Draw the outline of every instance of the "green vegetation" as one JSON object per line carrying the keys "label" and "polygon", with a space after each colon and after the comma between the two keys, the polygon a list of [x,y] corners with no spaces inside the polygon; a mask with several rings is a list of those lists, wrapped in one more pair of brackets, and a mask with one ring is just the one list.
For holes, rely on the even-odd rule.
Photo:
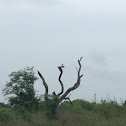
{"label": "green vegetation", "polygon": [[22,107],[28,110],[31,110],[35,108],[38,108],[38,101],[39,101],[37,97],[35,95],[34,84],[37,79],[37,78],[34,73],[33,68],[32,66],[32,68],[26,67],[28,68],[24,68],[24,69],[17,72],[13,72],[9,75],[10,81],[6,83],[6,85],[4,89],[3,88],[3,92],[4,96],[9,96],[9,101],[10,105],[16,108]]}
{"label": "green vegetation", "polygon": [[[34,84],[37,79],[32,68],[28,67],[24,69],[17,72],[13,72],[9,75],[10,79],[10,81],[6,83],[5,87],[3,90],[3,94],[8,97],[8,104],[6,105],[2,103],[0,103],[0,126],[126,126],[126,101],[123,105],[119,104],[115,101],[108,100],[103,100],[99,103],[91,102],[80,99],[75,100],[70,103],[72,101],[63,101],[59,100],[59,95],[54,94],[50,95],[46,93],[43,97],[37,96],[34,88]],[[41,75],[42,79],[45,84],[45,81]]]}
{"label": "green vegetation", "polygon": [[[90,102],[79,99],[74,101],[73,102],[72,106],[69,102],[66,102],[66,101],[59,105],[57,109],[57,117],[56,119],[52,119],[50,120],[46,115],[46,110],[41,109],[37,111],[34,111],[30,112],[24,109],[15,109],[11,107],[8,107],[0,108],[0,126],[126,126],[126,105],[120,105],[113,101],[111,101],[107,102],[106,100],[102,101],[99,103],[98,104],[94,103],[90,103]],[[45,103],[41,103],[41,105],[43,104]]]}

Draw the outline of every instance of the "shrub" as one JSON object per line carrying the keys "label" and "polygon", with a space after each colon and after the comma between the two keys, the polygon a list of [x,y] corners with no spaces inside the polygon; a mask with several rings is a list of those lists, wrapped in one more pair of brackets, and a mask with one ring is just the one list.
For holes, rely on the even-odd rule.
{"label": "shrub", "polygon": [[0,121],[7,121],[11,120],[11,118],[13,114],[12,110],[7,108],[0,108]]}
{"label": "shrub", "polygon": [[107,118],[111,118],[120,116],[120,114],[119,114],[121,111],[121,105],[120,105],[116,102],[115,101],[111,101],[107,102],[106,100],[102,100],[101,103],[97,104],[95,110],[97,112],[101,114],[101,115],[106,117]]}

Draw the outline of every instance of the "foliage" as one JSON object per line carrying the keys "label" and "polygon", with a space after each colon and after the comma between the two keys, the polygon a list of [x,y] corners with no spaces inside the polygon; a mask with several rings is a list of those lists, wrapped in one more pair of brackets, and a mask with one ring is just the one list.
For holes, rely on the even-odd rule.
{"label": "foliage", "polygon": [[[56,116],[57,108],[59,104],[59,97],[56,95],[47,95],[49,96],[45,96],[44,107],[46,111],[45,112],[48,118],[51,119],[58,118]],[[46,97],[47,97],[47,98],[46,99]]]}
{"label": "foliage", "polygon": [[17,115],[22,118],[22,119],[26,121],[30,121],[31,119],[31,113],[24,108],[23,107],[19,107],[21,108],[16,109],[15,113],[16,111],[16,115]]}
{"label": "foliage", "polygon": [[116,101],[111,101],[107,102],[106,100],[102,100],[101,103],[97,104],[96,105],[95,111],[99,113],[107,118],[111,118],[120,116],[122,108],[121,104],[120,106]]}
{"label": "foliage", "polygon": [[[43,100],[39,97],[40,98],[36,97],[34,86],[34,84],[37,79],[33,70],[33,66],[32,68],[27,67],[22,70],[16,72],[12,72],[9,76],[10,77],[10,81],[6,83],[6,85],[4,89],[3,88],[3,92],[5,96],[9,96],[9,102],[11,106],[10,108],[8,105],[1,104],[0,111],[0,125],[9,126],[15,126],[19,123],[19,126],[39,126],[43,125],[50,126],[71,126],[69,125],[76,126],[80,126],[84,125],[89,126],[118,126],[118,125],[122,126],[126,126],[126,119],[125,121],[126,115],[126,103],[122,105],[119,104],[115,101],[109,101],[103,100],[99,103],[96,103],[87,101],[80,99],[74,100],[71,106],[70,102],[66,101],[65,102],[61,102],[58,95],[43,95]],[[18,109],[14,110],[13,111],[13,107]],[[31,113],[31,110],[39,110],[37,111],[32,111]]]}
{"label": "foliage", "polygon": [[5,108],[0,108],[0,121],[9,121],[10,120],[12,116],[12,112],[11,109]]}
{"label": "foliage", "polygon": [[[46,110],[45,111],[39,110],[40,111],[29,112],[24,109],[20,110],[22,111],[14,110],[13,112],[13,108],[4,108],[2,111],[0,108],[0,113],[5,113],[1,115],[4,117],[7,114],[8,117],[3,120],[0,120],[0,125],[3,126],[47,126],[126,126],[126,105],[121,105],[113,101],[106,102],[108,101],[104,100],[99,103],[93,103],[79,99],[76,100],[74,100],[72,105],[68,102],[66,101],[60,104],[60,105],[57,109],[57,119],[55,119],[49,120],[45,112]],[[106,110],[107,112],[109,108],[108,118],[106,115]],[[93,106],[93,109],[88,108],[88,104],[89,106]],[[53,96],[49,96],[50,99],[53,99]],[[42,104],[45,105],[44,101],[40,103]],[[80,107],[84,105],[85,102],[85,107]],[[13,115],[13,119],[11,116],[8,115]],[[118,111],[118,113],[115,112]],[[47,108],[42,108],[45,109]],[[9,116],[9,121],[8,119]]]}
{"label": "foliage", "polygon": [[26,108],[27,110],[31,110],[31,109],[36,107],[38,104],[38,100],[35,95],[34,84],[37,79],[33,70],[33,67],[31,68],[28,67],[16,72],[13,72],[9,75],[10,81],[6,83],[6,85],[4,89],[3,88],[3,92],[4,96],[10,95],[9,100],[10,105],[16,108],[21,107],[19,106]]}
{"label": "foliage", "polygon": [[94,102],[92,103],[89,102],[81,99],[78,99],[73,101],[74,106],[80,106],[82,108],[87,110],[92,111],[95,109],[95,103]]}

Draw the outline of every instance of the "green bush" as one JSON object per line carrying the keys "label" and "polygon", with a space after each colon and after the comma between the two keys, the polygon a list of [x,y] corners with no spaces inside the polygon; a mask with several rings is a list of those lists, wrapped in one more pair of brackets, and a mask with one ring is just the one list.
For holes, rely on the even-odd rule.
{"label": "green bush", "polygon": [[0,126],[126,126],[126,107],[125,105],[121,105],[113,101],[106,102],[108,101],[104,100],[97,104],[86,101],[80,99],[76,100],[74,100],[72,105],[67,101],[61,103],[56,110],[57,114],[56,113],[57,118],[54,118],[53,112],[53,108],[55,110],[56,103],[53,96],[49,96],[49,100],[48,105],[43,101],[40,102],[41,109],[37,111],[32,111],[30,112],[25,109],[26,108],[21,108],[21,107],[15,110],[16,109],[10,108],[0,108]]}
{"label": "green bush", "polygon": [[21,118],[26,121],[31,121],[31,113],[24,108],[23,107],[19,107],[19,108],[15,110],[16,116],[17,114],[19,118]]}
{"label": "green bush", "polygon": [[13,113],[11,109],[5,108],[0,108],[0,121],[7,121],[11,120]]}
{"label": "green bush", "polygon": [[97,103],[91,103],[87,101],[80,99],[75,100],[73,102],[74,106],[79,106],[77,107],[81,106],[80,107],[89,111],[93,111],[95,108],[95,104]]}
{"label": "green bush", "polygon": [[49,94],[47,99],[45,98],[44,104],[45,108],[45,112],[47,116],[49,119],[54,119],[58,117],[56,117],[57,109],[57,108],[59,104],[59,100],[57,94],[56,96],[50,95]]}
{"label": "green bush", "polygon": [[121,105],[117,104],[117,102],[113,101],[111,101],[107,102],[106,100],[102,100],[101,103],[97,104],[95,110],[97,112],[103,116],[105,116],[107,118],[111,118],[120,116],[121,112]]}

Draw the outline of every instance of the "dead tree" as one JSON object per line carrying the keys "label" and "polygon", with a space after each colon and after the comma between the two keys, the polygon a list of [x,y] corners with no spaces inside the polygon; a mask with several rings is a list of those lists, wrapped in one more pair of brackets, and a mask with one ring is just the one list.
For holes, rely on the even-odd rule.
{"label": "dead tree", "polygon": [[[78,61],[79,68],[77,70],[77,80],[75,84],[71,87],[66,90],[66,92],[64,92],[64,86],[62,81],[61,78],[63,74],[63,70],[64,66],[63,64],[60,66],[58,68],[60,72],[59,78],[58,79],[60,83],[61,87],[61,93],[60,91],[57,95],[54,91],[52,94],[56,96],[58,96],[58,104],[62,101],[67,99],[68,101],[69,99],[70,103],[72,103],[69,97],[68,96],[69,93],[74,90],[78,88],[80,84],[81,79],[83,75],[84,74],[79,73],[81,72],[81,66],[82,68],[81,64],[82,56]],[[48,99],[48,86],[42,74],[38,71],[38,74],[42,80],[43,84],[45,88],[45,98]]]}

